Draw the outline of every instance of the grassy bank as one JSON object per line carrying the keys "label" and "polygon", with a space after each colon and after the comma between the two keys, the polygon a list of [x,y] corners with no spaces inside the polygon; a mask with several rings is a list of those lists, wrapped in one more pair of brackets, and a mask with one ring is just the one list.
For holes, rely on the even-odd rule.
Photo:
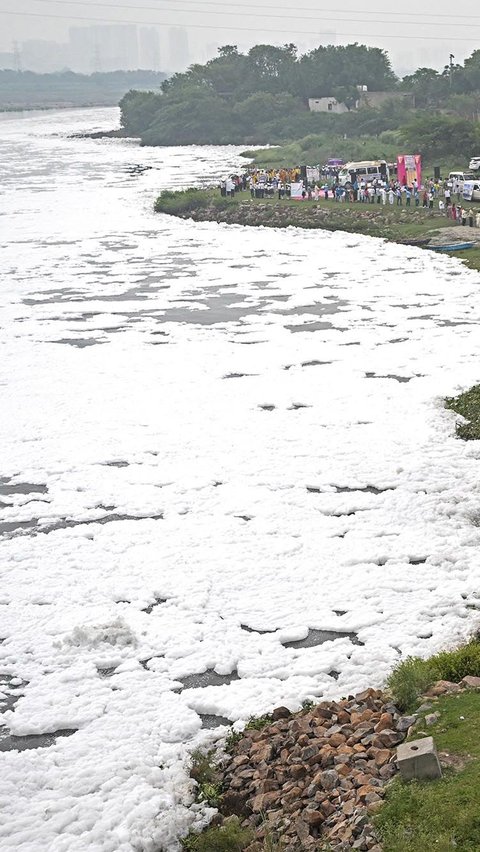
{"label": "grassy bank", "polygon": [[[181,192],[164,192],[155,203],[156,212],[202,221],[213,221],[225,223],[269,227],[299,227],[307,229],[340,230],[383,238],[393,242],[401,242],[435,238],[446,228],[455,230],[457,240],[462,241],[463,230],[461,226],[457,226],[438,211],[413,207],[409,208],[386,205],[350,203],[337,203],[332,200],[298,201],[271,199],[251,199],[248,193],[239,193],[233,198],[222,198],[218,190],[204,190],[191,189]],[[480,247],[466,252],[452,253],[473,269],[480,270]]]}
{"label": "grassy bank", "polygon": [[437,721],[434,725],[427,726],[424,719],[425,713],[421,719],[417,729],[433,736],[443,763],[443,779],[432,782],[413,782],[406,784],[397,779],[392,784],[376,822],[377,830],[381,839],[384,852],[450,852],[454,849],[458,852],[477,852],[480,848],[480,742],[478,738],[478,731],[480,724],[480,696],[476,691],[441,697],[427,713],[439,713]]}
{"label": "grassy bank", "polygon": [[[438,781],[404,783],[398,775],[386,783],[384,803],[376,797],[361,818],[366,822],[374,820],[370,843],[359,842],[358,849],[374,848],[383,852],[451,852],[478,852],[480,845],[480,744],[477,733],[480,723],[480,638],[475,636],[463,646],[436,654],[431,659],[410,658],[401,662],[393,672],[382,700],[399,721],[399,730],[409,729],[409,740],[434,736],[444,776]],[[197,785],[197,800],[219,809],[220,814],[202,834],[191,834],[182,842],[185,852],[289,852],[307,848],[333,852],[346,846],[321,840],[328,822],[317,837],[317,845],[295,843],[289,833],[289,809],[301,806],[302,801],[285,796],[281,810],[275,801],[265,807],[253,821],[245,798],[239,816],[228,816],[236,796],[242,798],[242,785],[247,785],[245,769],[257,749],[265,749],[264,757],[253,757],[255,765],[264,758],[271,763],[273,779],[279,773],[278,754],[296,736],[303,747],[315,741],[304,734],[310,731],[305,714],[324,726],[331,713],[340,713],[339,726],[350,720],[343,709],[346,702],[338,704],[325,702],[292,715],[289,722],[272,722],[272,716],[250,721],[245,733],[262,732],[253,742],[237,732],[227,740],[226,750],[233,767],[233,786],[222,783],[224,765],[214,751],[193,753],[191,775]],[[325,792],[321,792],[324,774],[316,775],[320,762],[313,771],[313,787],[318,788],[317,801],[325,802]],[[395,725],[388,713],[381,716],[378,730]],[[311,749],[297,752],[296,765],[305,758],[311,762]],[[355,759],[349,772],[342,772],[343,779],[357,776]],[[371,689],[352,700],[370,702]],[[354,731],[365,709],[362,704],[353,723]],[[392,699],[397,708],[413,715],[400,717],[392,705]],[[355,807],[350,813],[354,825],[360,818]],[[334,766],[342,764],[349,748],[343,744],[343,757]],[[366,774],[360,774],[357,784],[367,784]],[[370,746],[365,746],[366,755],[360,754],[359,759],[370,757]],[[272,747],[276,749],[277,764],[269,752]],[[288,772],[289,760],[279,767]],[[303,773],[295,771],[296,783]],[[341,802],[336,809],[341,820]],[[272,790],[279,786],[268,781]]]}
{"label": "grassy bank", "polygon": [[[397,156],[403,145],[401,131],[384,131],[377,136],[363,136],[345,139],[342,135],[322,134],[311,134],[301,139],[276,146],[244,151],[241,155],[251,160],[253,165],[263,168],[280,168],[288,164],[324,164],[331,156],[342,157],[346,162],[355,161],[384,159],[390,162],[396,162]],[[450,171],[460,169],[468,170],[468,158],[460,156],[456,158],[437,157],[431,160],[423,157],[423,166],[424,174],[433,175],[435,166],[440,167],[442,176],[447,176]]]}

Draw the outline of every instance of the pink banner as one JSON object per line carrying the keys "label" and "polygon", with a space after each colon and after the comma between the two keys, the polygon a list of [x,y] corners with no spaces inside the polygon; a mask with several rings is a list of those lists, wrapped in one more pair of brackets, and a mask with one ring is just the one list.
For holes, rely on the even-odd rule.
{"label": "pink banner", "polygon": [[422,186],[422,164],[421,155],[401,155],[397,157],[397,174],[398,180],[401,185],[405,185],[412,186],[415,179],[416,180],[419,188]]}

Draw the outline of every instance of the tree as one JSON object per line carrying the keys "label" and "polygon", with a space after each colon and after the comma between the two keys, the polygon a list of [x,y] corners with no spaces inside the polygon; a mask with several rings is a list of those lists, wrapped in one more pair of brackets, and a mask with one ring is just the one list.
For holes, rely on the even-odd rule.
{"label": "tree", "polygon": [[216,144],[227,144],[235,142],[238,137],[233,114],[231,109],[222,98],[212,93],[192,89],[190,96],[178,100],[166,98],[148,129],[142,133],[142,140],[143,144],[165,145]]}
{"label": "tree", "polygon": [[430,112],[423,112],[417,114],[404,128],[402,132],[403,139],[410,150],[421,153],[428,157],[456,154],[460,151],[468,152],[474,150],[480,141],[480,134],[478,125],[470,121],[454,116],[438,114]]}
{"label": "tree", "polygon": [[383,91],[395,88],[398,79],[394,75],[387,53],[377,48],[370,48],[356,43],[345,46],[322,46],[304,55],[300,61],[300,71],[301,91],[297,92],[306,98],[331,96],[334,90],[344,87],[350,89],[360,85],[366,85],[372,91]]}
{"label": "tree", "polygon": [[157,93],[131,90],[122,99],[119,104],[121,112],[121,125],[127,133],[131,133],[134,135],[141,135],[151,124],[155,116],[162,106],[163,95]]}

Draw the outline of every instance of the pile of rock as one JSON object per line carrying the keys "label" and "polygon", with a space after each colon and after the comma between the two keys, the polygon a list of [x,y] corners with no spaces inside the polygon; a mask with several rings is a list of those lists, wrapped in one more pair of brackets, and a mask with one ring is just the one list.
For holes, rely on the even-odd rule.
{"label": "pile of rock", "polygon": [[381,805],[385,786],[396,772],[396,746],[403,741],[416,717],[403,717],[379,690],[369,689],[345,700],[326,702],[300,714],[293,715],[285,708],[277,708],[272,715],[272,722],[261,730],[246,729],[222,771],[223,796],[222,813],[237,815],[254,832],[255,840],[248,848],[248,852],[261,852],[266,837],[281,838],[284,852],[321,849],[325,843],[335,852],[346,850],[379,850],[371,819]]}

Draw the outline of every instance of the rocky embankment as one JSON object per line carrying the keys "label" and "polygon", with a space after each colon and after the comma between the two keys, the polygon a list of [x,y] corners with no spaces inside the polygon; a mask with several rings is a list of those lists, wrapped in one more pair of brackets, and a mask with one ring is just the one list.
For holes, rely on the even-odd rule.
{"label": "rocky embankment", "polygon": [[261,730],[247,729],[233,749],[229,761],[221,770],[221,781],[224,791],[221,810],[224,815],[236,815],[253,833],[254,839],[247,852],[264,852],[266,836],[282,839],[282,852],[327,848],[335,852],[350,850],[380,850],[371,819],[380,808],[387,784],[396,773],[396,748],[405,738],[416,717],[402,717],[394,705],[379,691],[370,689],[346,700],[323,702],[309,711],[293,715],[285,708],[277,708],[272,715],[272,722]]}
{"label": "rocky embankment", "polygon": [[257,200],[222,199],[213,195],[202,204],[197,203],[178,210],[169,206],[162,210],[161,197],[157,203],[157,212],[163,212],[200,222],[204,221],[252,226],[275,227],[285,227],[292,226],[307,229],[340,230],[394,239],[401,238],[399,231],[403,225],[415,225],[424,227],[426,232],[445,223],[445,217],[437,211],[413,210],[404,209],[400,214],[383,206],[371,205],[358,205],[352,206],[331,202],[301,204],[301,202],[264,202]]}

